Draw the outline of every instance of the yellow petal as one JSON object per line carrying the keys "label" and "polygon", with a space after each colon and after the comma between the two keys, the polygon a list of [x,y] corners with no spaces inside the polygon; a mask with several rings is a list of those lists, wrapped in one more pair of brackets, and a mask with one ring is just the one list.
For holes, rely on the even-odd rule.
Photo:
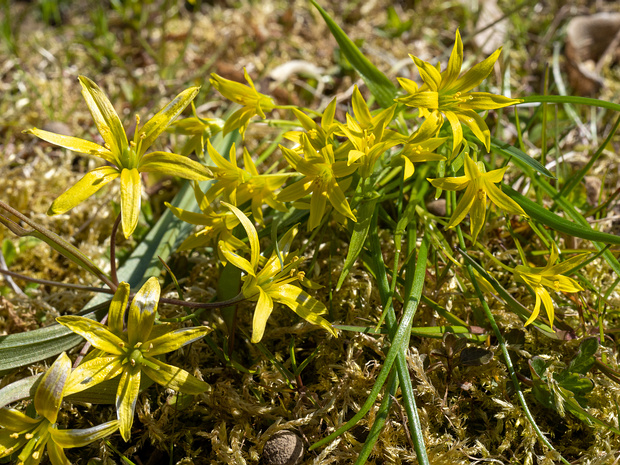
{"label": "yellow petal", "polygon": [[64,351],[42,377],[34,396],[34,405],[38,414],[44,417],[52,423],[56,423],[58,412],[63,399],[65,386],[71,372],[71,361]]}
{"label": "yellow petal", "polygon": [[111,151],[117,156],[122,153],[124,149],[128,147],[128,143],[126,135],[119,117],[114,108],[105,94],[93,81],[84,76],[79,76],[79,81],[82,87],[82,94],[87,104],[99,131],[101,135]]}
{"label": "yellow petal", "polygon": [[490,131],[484,120],[474,110],[468,110],[457,113],[458,120],[470,128],[474,134],[480,141],[484,143],[486,150],[490,152]]}
{"label": "yellow petal", "polygon": [[495,63],[499,57],[501,51],[501,47],[483,61],[475,65],[460,78],[457,81],[452,87],[452,89],[457,90],[463,93],[467,92],[477,86],[488,77],[492,70]]}
{"label": "yellow petal", "polygon": [[273,299],[260,287],[258,287],[259,293],[258,301],[254,313],[251,343],[258,343],[262,339],[265,329],[267,321],[273,309]]}
{"label": "yellow petal", "polygon": [[53,202],[48,211],[48,215],[55,215],[64,213],[71,209],[95,193],[109,182],[117,178],[120,174],[117,169],[109,166],[104,166],[95,169],[89,172],[79,181],[73,186],[66,191]]}
{"label": "yellow petal", "polygon": [[72,371],[71,375],[67,383],[65,395],[75,394],[107,380],[112,379],[119,375],[123,369],[121,362],[121,356],[112,356],[96,357],[83,363]]}
{"label": "yellow petal", "polygon": [[145,365],[142,369],[145,375],[157,383],[165,387],[188,394],[195,395],[202,393],[209,389],[209,385],[182,369],[162,362],[154,358],[148,357],[148,361],[160,368],[156,370],[149,366]]}
{"label": "yellow petal", "polygon": [[121,355],[125,352],[120,348],[125,346],[123,339],[111,332],[107,326],[85,317],[74,315],[67,315],[56,318],[57,322],[67,327],[72,331],[87,339],[93,346],[109,354]]}
{"label": "yellow petal", "polygon": [[487,193],[491,201],[501,210],[507,213],[527,216],[519,204],[505,194],[496,186],[483,178],[482,182]]}
{"label": "yellow petal", "polygon": [[354,86],[354,89],[352,97],[352,103],[353,111],[357,120],[361,123],[363,127],[367,127],[371,126],[372,122],[372,117],[368,108],[367,104],[357,86]]}
{"label": "yellow petal", "polygon": [[126,309],[130,292],[130,288],[129,284],[125,282],[121,282],[116,291],[110,304],[108,315],[108,326],[111,332],[119,337],[123,332]]}
{"label": "yellow petal", "polygon": [[472,109],[473,110],[486,110],[502,108],[511,105],[521,103],[522,99],[514,99],[499,95],[483,92],[471,92],[467,94],[468,100],[459,105],[464,110]]}
{"label": "yellow petal", "polygon": [[117,417],[119,421],[119,428],[121,435],[127,443],[131,436],[131,429],[133,424],[135,408],[136,403],[139,392],[141,373],[140,368],[127,365],[127,367],[121,376],[116,396],[116,403]]}
{"label": "yellow petal", "polygon": [[455,226],[461,222],[465,217],[472,207],[476,199],[476,194],[477,190],[474,183],[470,183],[468,187],[455,208],[451,218],[446,228],[451,228]]}
{"label": "yellow petal", "polygon": [[452,131],[453,137],[453,157],[459,149],[462,143],[463,137],[463,130],[461,124],[460,117],[452,111],[445,111],[445,115],[449,122]]}
{"label": "yellow petal", "polygon": [[463,58],[463,46],[459,30],[457,28],[455,43],[449,59],[448,65],[443,75],[442,86],[444,88],[449,88],[454,81],[458,78],[462,66]]}
{"label": "yellow petal", "polygon": [[148,340],[155,320],[161,289],[158,281],[156,277],[150,277],[147,281],[136,294],[130,306],[127,326],[128,344],[132,347],[138,342],[144,342]]}
{"label": "yellow petal", "polygon": [[433,66],[429,63],[421,60],[413,55],[409,55],[414,61],[417,67],[421,77],[424,82],[428,88],[432,91],[437,91],[441,84],[441,75],[439,71]]}
{"label": "yellow petal", "polygon": [[[535,287],[536,295],[536,300],[534,309],[531,315],[525,323],[524,326],[526,326],[535,321],[539,314],[541,304],[541,300],[540,296],[537,291],[539,287]],[[541,286],[540,289],[542,289],[542,287]]]}
{"label": "yellow petal", "polygon": [[118,166],[118,161],[109,150],[95,143],[79,138],[58,134],[35,128],[24,131],[24,132],[34,135],[48,142],[68,149],[76,152],[100,157],[109,162]]}
{"label": "yellow petal", "polygon": [[475,243],[477,238],[485,223],[486,211],[486,194],[483,189],[477,189],[475,193],[475,198],[470,211],[470,226],[472,237],[472,242]]}
{"label": "yellow petal", "polygon": [[308,231],[311,231],[315,228],[320,224],[325,212],[325,208],[327,199],[327,194],[324,187],[318,189],[316,188],[314,189],[311,197],[310,212],[310,216],[308,222]]}
{"label": "yellow petal", "polygon": [[190,87],[179,94],[169,103],[148,121],[140,130],[136,130],[134,139],[140,148],[138,155],[140,158],[152,144],[155,140],[172,122],[185,108],[195,97],[201,87]]}
{"label": "yellow petal", "polygon": [[[61,448],[83,447],[93,442],[108,436],[118,429],[118,420],[114,420],[90,428],[82,429],[59,430],[55,428],[50,428],[50,430],[52,441],[48,442],[48,453],[51,443],[57,444]],[[68,465],[70,462],[66,461]]]}
{"label": "yellow petal", "polygon": [[139,171],[144,172],[157,172],[197,181],[202,181],[212,178],[213,174],[209,168],[196,161],[184,156],[172,153],[155,151],[143,156],[140,162]]}
{"label": "yellow petal", "polygon": [[141,183],[140,174],[137,169],[123,169],[121,172],[121,203],[122,229],[125,237],[129,238],[134,231],[138,223],[141,201],[141,192],[142,188]]}
{"label": "yellow petal", "polygon": [[471,181],[470,177],[464,176],[457,177],[448,177],[432,179],[428,178],[427,179],[433,186],[442,189],[450,191],[458,191],[464,189],[468,186]]}
{"label": "yellow petal", "polygon": [[260,253],[260,248],[258,236],[254,226],[243,212],[236,207],[223,201],[222,204],[231,210],[240,221],[245,230],[249,240],[251,253],[251,258],[250,262],[251,266],[256,271],[258,267],[258,261]]}

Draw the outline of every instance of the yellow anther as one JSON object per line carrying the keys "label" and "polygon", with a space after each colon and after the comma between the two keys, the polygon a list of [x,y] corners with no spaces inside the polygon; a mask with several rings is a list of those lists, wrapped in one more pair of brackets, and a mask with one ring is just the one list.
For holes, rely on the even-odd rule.
{"label": "yellow anther", "polygon": [[135,114],[136,120],[136,127],[139,127],[140,123],[140,118],[139,114]]}
{"label": "yellow anther", "polygon": [[559,280],[555,280],[554,282],[554,286],[557,292],[558,291],[560,290],[560,282]]}
{"label": "yellow anther", "polygon": [[144,139],[146,138],[146,134],[145,132],[141,132],[139,136],[141,138],[139,139]]}
{"label": "yellow anther", "polygon": [[34,460],[38,460],[40,456],[40,451],[36,451],[32,453],[32,457]]}
{"label": "yellow anther", "polygon": [[486,192],[482,189],[479,189],[477,193],[477,196],[478,200],[484,200],[486,196]]}
{"label": "yellow anther", "polygon": [[26,433],[25,435],[25,439],[29,440],[32,439],[33,435],[34,437],[33,433]]}
{"label": "yellow anther", "polygon": [[134,148],[136,147],[136,143],[133,141],[129,141],[129,145]]}
{"label": "yellow anther", "polygon": [[16,433],[12,433],[10,436],[10,438],[15,439],[17,439],[19,436],[19,434],[15,432]]}

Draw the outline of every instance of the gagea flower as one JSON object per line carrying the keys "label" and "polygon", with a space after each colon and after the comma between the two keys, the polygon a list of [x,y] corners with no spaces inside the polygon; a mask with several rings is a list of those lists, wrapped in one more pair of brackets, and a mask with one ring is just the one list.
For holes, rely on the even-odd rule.
{"label": "gagea flower", "polygon": [[118,428],[118,421],[114,420],[91,428],[62,430],[57,428],[57,417],[66,389],[67,382],[71,372],[71,361],[64,351],[43,376],[34,396],[34,406],[38,416],[33,418],[15,409],[5,408],[0,409],[0,459],[9,456],[22,449],[17,458],[20,465],[38,465],[44,457],[44,450],[47,446],[48,459],[53,465],[71,465],[63,450],[64,448],[82,447],[111,434]]}
{"label": "gagea flower", "polygon": [[534,290],[536,297],[535,306],[531,316],[525,323],[526,326],[533,322],[538,317],[542,301],[551,325],[553,328],[554,310],[553,302],[550,295],[546,288],[554,290],[557,292],[567,292],[572,293],[584,290],[579,283],[573,279],[563,275],[583,261],[583,256],[579,256],[573,257],[560,263],[556,263],[559,257],[557,247],[554,243],[551,249],[549,261],[545,267],[531,267],[520,265],[514,268],[514,273],[517,278],[528,285]]}
{"label": "gagea flower", "polygon": [[451,191],[459,191],[464,189],[465,191],[455,208],[447,227],[451,228],[459,224],[470,212],[470,226],[473,243],[475,242],[484,225],[487,203],[487,197],[504,212],[517,215],[527,216],[521,207],[513,200],[501,191],[495,184],[501,182],[507,167],[491,171],[487,173],[482,162],[474,162],[467,153],[464,158],[464,176],[433,179],[428,179],[434,187]]}
{"label": "gagea flower", "polygon": [[58,322],[85,338],[100,352],[98,356],[88,359],[75,369],[67,385],[67,395],[82,391],[103,381],[120,376],[116,397],[116,406],[120,432],[126,442],[130,439],[131,429],[142,373],[162,386],[189,394],[199,394],[208,389],[208,385],[182,369],[162,362],[159,356],[177,349],[201,338],[211,331],[206,327],[190,327],[176,329],[170,324],[154,325],[160,293],[160,287],[156,278],[152,277],[143,286],[135,296],[130,306],[126,330],[123,330],[126,310],[130,289],[127,283],[120,284],[110,306],[107,326],[93,320],[79,316],[62,316],[57,318]]}
{"label": "gagea flower", "polygon": [[328,312],[325,305],[309,295],[299,287],[293,283],[297,281],[309,286],[314,286],[311,282],[305,278],[303,272],[298,271],[297,266],[302,260],[289,250],[298,228],[291,228],[279,242],[279,254],[274,252],[259,271],[261,259],[259,241],[257,232],[250,220],[237,208],[229,204],[221,203],[227,207],[238,217],[248,236],[250,245],[250,262],[229,248],[226,243],[220,242],[220,249],[229,262],[246,273],[242,278],[243,282],[242,293],[249,301],[256,301],[256,307],[254,312],[251,342],[256,343],[260,342],[264,333],[267,321],[273,310],[275,303],[281,303],[287,306],[299,316],[312,324],[319,325],[335,336],[336,332],[329,322],[320,316]]}
{"label": "gagea flower", "polygon": [[272,98],[257,91],[252,79],[244,68],[244,76],[249,86],[223,78],[215,73],[211,74],[210,82],[224,97],[243,106],[227,119],[222,132],[226,134],[238,128],[242,136],[243,136],[251,118],[257,114],[265,120],[265,111],[270,111],[276,106]]}
{"label": "gagea flower", "polygon": [[133,141],[129,142],[118,115],[104,92],[92,81],[81,75],[79,81],[82,87],[82,93],[104,142],[104,146],[79,138],[57,134],[35,128],[25,131],[44,140],[77,152],[100,157],[113,166],[106,165],[88,172],[84,177],[55,200],[48,211],[49,215],[62,214],[76,206],[113,180],[120,177],[122,227],[125,237],[129,237],[137,226],[140,209],[142,187],[140,172],[159,172],[192,180],[207,180],[211,174],[208,168],[186,157],[177,154],[159,151],[145,153],[160,135],[194,98],[198,92],[199,87],[191,87],[181,93],[140,128],[138,117]]}
{"label": "gagea flower", "polygon": [[453,135],[453,154],[457,151],[463,139],[462,123],[470,128],[476,137],[490,150],[490,130],[482,117],[475,110],[487,110],[500,108],[521,102],[520,100],[484,92],[470,92],[488,77],[501,52],[501,48],[497,50],[490,56],[459,77],[463,61],[463,46],[458,29],[455,43],[447,67],[443,72],[439,71],[439,63],[436,67],[410,54],[417,67],[424,84],[420,87],[412,80],[404,78],[398,78],[399,83],[410,94],[395,100],[418,109],[424,118],[434,111],[443,114],[449,122]]}

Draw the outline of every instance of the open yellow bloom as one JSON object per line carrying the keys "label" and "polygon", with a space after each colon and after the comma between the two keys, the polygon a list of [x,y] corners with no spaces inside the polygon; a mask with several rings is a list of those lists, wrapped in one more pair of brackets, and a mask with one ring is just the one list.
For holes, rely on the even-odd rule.
{"label": "open yellow bloom", "polygon": [[248,236],[250,245],[250,261],[242,257],[229,248],[226,243],[220,242],[219,247],[229,262],[246,273],[242,278],[243,282],[242,293],[248,300],[257,302],[253,318],[252,343],[258,343],[262,339],[268,319],[274,309],[274,302],[284,304],[302,318],[311,323],[322,327],[335,336],[336,332],[329,322],[320,316],[328,312],[325,305],[312,297],[300,288],[292,283],[298,281],[307,286],[317,287],[304,277],[303,272],[298,271],[297,267],[302,260],[289,250],[297,230],[296,226],[289,230],[279,242],[279,254],[275,251],[259,271],[260,259],[260,246],[257,232],[250,220],[237,208],[229,204],[222,203],[227,207],[238,217]]}
{"label": "open yellow bloom", "polygon": [[404,179],[407,179],[413,175],[414,171],[414,162],[435,161],[445,160],[444,156],[434,152],[445,142],[446,138],[435,137],[442,124],[436,113],[433,113],[425,120],[417,131],[408,138],[403,141],[404,147],[399,156],[394,159],[395,163],[404,162]]}
{"label": "open yellow bloom", "polygon": [[359,165],[350,164],[346,161],[336,161],[332,144],[327,145],[317,152],[306,134],[301,134],[300,139],[302,144],[304,157],[300,156],[296,151],[280,146],[284,156],[292,167],[304,177],[300,180],[284,188],[276,198],[281,201],[295,201],[311,193],[310,208],[310,217],[308,221],[308,232],[319,226],[325,211],[327,200],[338,213],[354,221],[357,221],[345,196],[343,186],[349,186],[348,182],[343,183],[337,179],[353,174]]}
{"label": "open yellow bloom", "polygon": [[137,226],[140,209],[142,187],[140,172],[159,172],[194,180],[207,180],[211,174],[208,168],[184,156],[172,153],[158,151],[145,153],[156,139],[184,109],[198,93],[199,87],[191,87],[182,92],[140,128],[138,118],[134,139],[129,142],[119,117],[104,92],[92,80],[80,75],[79,80],[82,87],[82,93],[105,144],[101,146],[93,142],[74,137],[57,134],[35,128],[25,131],[44,140],[74,151],[99,157],[111,164],[97,168],[87,173],[84,177],[55,200],[48,211],[49,215],[63,214],[95,193],[109,182],[120,177],[122,227],[125,237],[129,237]]}
{"label": "open yellow bloom", "polygon": [[243,137],[251,118],[257,114],[264,119],[266,118],[264,111],[270,111],[274,108],[275,104],[272,98],[257,91],[251,78],[244,67],[244,76],[249,86],[223,78],[215,73],[211,74],[210,82],[224,97],[243,106],[227,119],[222,132],[226,134],[237,128]]}
{"label": "open yellow bloom", "polygon": [[562,275],[570,270],[583,261],[583,256],[577,256],[556,264],[559,256],[555,243],[551,249],[549,261],[545,267],[529,267],[520,265],[514,268],[514,275],[520,280],[524,282],[534,290],[536,297],[535,306],[531,316],[525,323],[526,326],[531,323],[538,317],[541,305],[541,301],[544,306],[551,325],[553,328],[554,310],[553,303],[550,295],[546,288],[549,288],[558,292],[568,292],[572,293],[584,290],[575,279]]}
{"label": "open yellow bloom", "polygon": [[470,226],[473,243],[475,242],[484,225],[487,203],[487,196],[498,208],[507,213],[527,216],[521,207],[513,200],[501,191],[495,184],[501,182],[508,166],[487,173],[482,162],[474,162],[467,153],[464,158],[464,176],[433,179],[428,179],[434,187],[451,191],[459,191],[465,189],[465,192],[458,203],[447,226],[449,229],[460,223],[470,211]]}
{"label": "open yellow bloom", "polygon": [[443,113],[451,125],[453,136],[453,154],[457,151],[463,139],[462,123],[470,128],[476,137],[490,150],[490,130],[482,117],[475,110],[487,110],[500,108],[521,102],[520,100],[484,92],[470,92],[488,77],[501,52],[501,48],[484,60],[459,77],[463,61],[463,46],[459,31],[457,30],[455,43],[447,67],[443,72],[439,71],[439,64],[435,67],[410,54],[415,63],[425,85],[419,87],[412,79],[398,78],[400,84],[410,94],[395,100],[411,107],[418,108],[422,116],[427,116],[433,112]]}
{"label": "open yellow bloom", "polygon": [[0,409],[0,458],[4,458],[21,449],[17,463],[23,465],[38,465],[44,457],[44,449],[47,448],[49,461],[54,465],[71,465],[63,450],[64,448],[82,447],[111,434],[118,429],[119,423],[116,419],[87,429],[76,429],[62,430],[57,428],[57,419],[59,410],[66,392],[66,388],[71,371],[71,361],[64,351],[42,377],[34,396],[34,406],[38,415],[35,419],[15,409],[5,408]]}
{"label": "open yellow bloom", "polygon": [[160,287],[156,278],[151,277],[136,294],[129,308],[126,329],[124,329],[126,310],[131,287],[126,283],[120,284],[110,306],[107,326],[85,317],[71,315],[58,317],[57,321],[88,340],[100,352],[97,356],[87,359],[73,371],[66,387],[67,395],[85,390],[105,380],[120,377],[116,395],[116,407],[120,433],[125,441],[129,441],[142,374],[164,387],[190,394],[200,394],[209,388],[208,384],[198,379],[183,369],[162,362],[159,356],[178,349],[205,336],[212,330],[204,326],[177,328],[169,324],[154,325],[156,317],[160,291]]}
{"label": "open yellow bloom", "polygon": [[401,136],[387,128],[394,116],[396,105],[386,108],[373,116],[359,89],[355,86],[352,98],[352,105],[355,119],[346,113],[347,124],[337,123],[340,131],[346,137],[353,148],[348,153],[348,164],[359,163],[359,174],[364,178],[369,178],[374,171],[376,161],[388,150],[401,142]]}

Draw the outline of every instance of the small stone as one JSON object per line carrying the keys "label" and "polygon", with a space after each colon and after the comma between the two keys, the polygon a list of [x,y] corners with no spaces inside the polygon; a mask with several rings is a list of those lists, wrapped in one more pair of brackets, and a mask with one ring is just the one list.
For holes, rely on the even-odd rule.
{"label": "small stone", "polygon": [[426,206],[429,212],[434,215],[441,217],[446,216],[446,199],[438,199],[428,202]]}
{"label": "small stone", "polygon": [[262,456],[262,461],[263,465],[295,465],[299,463],[303,457],[304,453],[304,447],[301,439],[294,433],[290,431],[284,430],[273,435],[264,445]]}

